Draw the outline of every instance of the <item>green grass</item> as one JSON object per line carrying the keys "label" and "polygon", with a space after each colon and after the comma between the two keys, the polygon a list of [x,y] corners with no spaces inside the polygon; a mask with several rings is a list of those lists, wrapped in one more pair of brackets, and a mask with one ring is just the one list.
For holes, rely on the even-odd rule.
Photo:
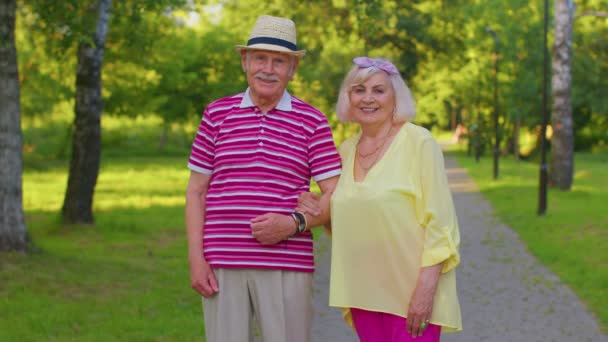
{"label": "green grass", "polygon": [[487,156],[477,163],[463,152],[451,152],[457,156],[460,163],[475,180],[484,196],[492,203],[499,218],[516,231],[534,255],[576,292],[590,310],[598,317],[604,331],[608,330],[608,215],[605,207],[608,202],[608,153],[578,153],[575,157],[575,168],[574,183],[571,191],[566,192],[551,188],[548,192],[548,204],[546,214],[542,216],[537,216],[538,201],[539,167],[537,163],[516,162],[510,157],[500,158],[498,181],[492,179],[493,165],[491,156]]}
{"label": "green grass", "polygon": [[58,213],[63,198],[66,176],[65,168],[52,168],[44,171],[26,170],[24,174],[24,191],[27,227],[40,251],[30,256],[15,254],[3,255],[0,261],[0,341],[83,340],[99,341],[118,340],[141,341],[187,341],[202,340],[203,328],[199,297],[190,289],[183,218],[183,194],[188,175],[184,158],[175,157],[157,158],[107,159],[101,171],[95,197],[96,224],[92,226],[62,226],[58,221]]}
{"label": "green grass", "polygon": [[68,159],[60,154],[68,124],[49,120],[48,125],[24,124],[24,160],[23,189],[27,228],[39,251],[27,256],[17,253],[0,255],[0,341],[202,341],[204,334],[200,298],[189,286],[185,230],[183,219],[184,193],[189,172],[186,167],[188,152],[187,141],[189,133],[178,134],[174,128],[166,150],[158,151],[159,124],[153,120],[138,121],[108,118],[104,123],[104,153],[94,201],[96,224],[92,226],[65,226],[60,223],[59,216],[67,180]]}

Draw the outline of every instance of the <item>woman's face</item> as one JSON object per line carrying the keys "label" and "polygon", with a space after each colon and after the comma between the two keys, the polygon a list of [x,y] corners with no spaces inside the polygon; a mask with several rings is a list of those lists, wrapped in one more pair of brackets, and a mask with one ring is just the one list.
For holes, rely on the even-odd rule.
{"label": "woman's face", "polygon": [[395,104],[395,100],[394,91],[387,75],[383,72],[379,72],[374,74],[364,83],[352,86],[350,93],[350,109],[354,119],[359,123],[363,125],[368,124],[379,124],[383,123],[387,120],[392,120]]}

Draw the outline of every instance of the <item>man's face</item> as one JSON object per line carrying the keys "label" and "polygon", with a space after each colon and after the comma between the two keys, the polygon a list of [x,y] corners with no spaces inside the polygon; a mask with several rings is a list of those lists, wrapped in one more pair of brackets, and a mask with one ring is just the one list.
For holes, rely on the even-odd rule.
{"label": "man's face", "polygon": [[279,99],[282,95],[297,68],[298,60],[282,53],[260,50],[255,50],[242,53],[242,61],[247,77],[248,84],[253,97],[257,99],[273,101]]}

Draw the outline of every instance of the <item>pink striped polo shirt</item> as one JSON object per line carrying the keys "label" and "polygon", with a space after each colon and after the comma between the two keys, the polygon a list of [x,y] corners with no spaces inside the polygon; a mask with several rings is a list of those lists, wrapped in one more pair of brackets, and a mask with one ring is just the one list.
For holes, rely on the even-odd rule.
{"label": "pink striped polo shirt", "polygon": [[203,248],[205,259],[215,268],[256,268],[314,272],[314,262],[312,234],[308,232],[295,236],[271,246],[261,245],[251,234],[250,219],[265,213],[290,214],[297,205],[297,197],[301,192],[309,191],[310,179],[318,181],[341,174],[341,164],[326,117],[316,108],[285,92],[276,108],[264,114],[252,103],[248,90],[244,93],[221,99],[210,104],[205,111],[191,150],[188,167],[193,171],[212,175],[206,197],[206,209],[203,236]]}

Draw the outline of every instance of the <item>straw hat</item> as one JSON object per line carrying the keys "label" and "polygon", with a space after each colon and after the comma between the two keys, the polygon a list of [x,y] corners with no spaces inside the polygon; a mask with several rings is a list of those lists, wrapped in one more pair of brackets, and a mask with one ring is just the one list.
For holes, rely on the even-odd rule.
{"label": "straw hat", "polygon": [[258,18],[250,35],[246,46],[244,45],[235,45],[238,52],[249,49],[275,51],[295,56],[300,58],[305,55],[306,50],[297,50],[296,39],[296,31],[295,24],[292,20],[285,18],[263,15]]}

